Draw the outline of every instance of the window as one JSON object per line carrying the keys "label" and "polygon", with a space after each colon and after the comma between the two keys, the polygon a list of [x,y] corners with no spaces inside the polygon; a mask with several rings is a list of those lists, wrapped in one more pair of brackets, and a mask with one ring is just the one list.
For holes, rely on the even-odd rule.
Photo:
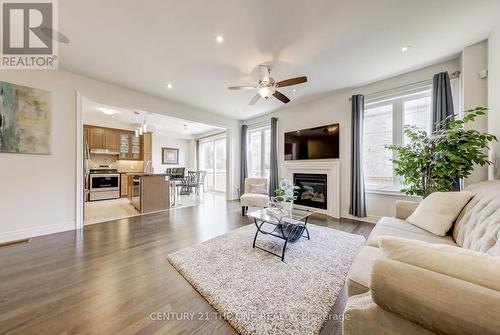
{"label": "window", "polygon": [[365,167],[366,183],[367,187],[393,186],[393,166],[391,161],[392,155],[392,151],[384,147],[393,144],[393,104],[387,104],[365,110],[364,125],[364,151]]}
{"label": "window", "polygon": [[248,131],[247,139],[248,161],[248,169],[249,177],[254,177],[269,178],[270,170],[270,127],[264,127],[262,128],[252,129]]}
{"label": "window", "polygon": [[[364,145],[365,179],[367,189],[398,189],[400,185],[400,180],[394,173],[392,162],[393,152],[385,148],[386,145],[399,145],[409,143],[403,132],[404,125],[412,125],[428,133],[432,132],[432,110],[431,85],[389,97],[368,101],[365,106],[364,127]],[[458,101],[458,79],[452,79],[452,93],[454,97],[455,111],[457,111],[456,101]]]}

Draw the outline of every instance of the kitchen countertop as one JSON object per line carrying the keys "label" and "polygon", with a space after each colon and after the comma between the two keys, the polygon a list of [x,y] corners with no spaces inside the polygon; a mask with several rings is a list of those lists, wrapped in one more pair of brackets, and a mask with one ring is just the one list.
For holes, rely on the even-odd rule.
{"label": "kitchen countertop", "polygon": [[138,173],[132,172],[127,172],[129,173],[124,173],[131,176],[140,176],[144,177],[151,176],[168,176],[168,174],[164,173],[150,173],[136,172]]}

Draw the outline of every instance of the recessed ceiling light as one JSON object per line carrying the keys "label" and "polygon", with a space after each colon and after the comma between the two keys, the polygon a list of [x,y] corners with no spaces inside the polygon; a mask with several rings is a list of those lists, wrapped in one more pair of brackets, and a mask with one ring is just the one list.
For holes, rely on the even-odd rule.
{"label": "recessed ceiling light", "polygon": [[224,37],[221,35],[217,35],[216,37],[216,41],[218,44],[222,44],[224,41]]}
{"label": "recessed ceiling light", "polygon": [[117,113],[118,112],[112,109],[106,108],[100,108],[100,111],[107,115],[112,115]]}
{"label": "recessed ceiling light", "polygon": [[411,47],[409,44],[408,46],[404,46],[401,50],[402,53],[403,51],[403,53],[408,51]]}
{"label": "recessed ceiling light", "polygon": [[168,89],[172,89],[173,85],[170,83],[168,83],[167,86]]}
{"label": "recessed ceiling light", "polygon": [[292,92],[296,92],[296,91],[295,87],[293,90],[292,88]]}
{"label": "recessed ceiling light", "polygon": [[189,130],[187,125],[185,123],[183,130],[181,132],[182,135],[188,136],[192,133]]}

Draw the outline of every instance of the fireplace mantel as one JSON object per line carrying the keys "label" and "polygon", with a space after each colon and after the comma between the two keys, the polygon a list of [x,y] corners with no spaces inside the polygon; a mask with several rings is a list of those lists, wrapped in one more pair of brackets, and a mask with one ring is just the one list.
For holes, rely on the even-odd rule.
{"label": "fireplace mantel", "polygon": [[340,167],[339,160],[298,160],[296,161],[284,161],[282,171],[284,177],[292,181],[293,181],[293,173],[298,173],[327,174],[327,187],[328,191],[327,206],[326,210],[295,205],[293,207],[312,209],[316,211],[336,218],[340,218]]}

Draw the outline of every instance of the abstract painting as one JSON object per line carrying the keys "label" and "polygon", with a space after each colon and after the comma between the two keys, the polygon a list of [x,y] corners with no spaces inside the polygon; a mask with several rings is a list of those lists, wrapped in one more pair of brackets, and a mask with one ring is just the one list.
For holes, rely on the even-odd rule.
{"label": "abstract painting", "polygon": [[50,154],[50,126],[51,96],[50,92],[0,81],[0,153],[44,154]]}
{"label": "abstract painting", "polygon": [[179,150],[174,148],[167,148],[163,147],[162,150],[162,164],[178,164],[179,162]]}

